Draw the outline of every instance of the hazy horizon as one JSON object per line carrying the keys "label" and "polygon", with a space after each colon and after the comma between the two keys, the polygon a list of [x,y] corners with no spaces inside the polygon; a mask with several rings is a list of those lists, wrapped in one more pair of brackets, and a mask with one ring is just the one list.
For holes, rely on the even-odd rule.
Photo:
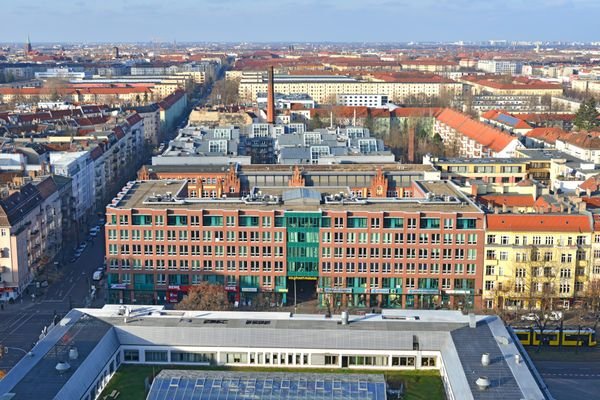
{"label": "hazy horizon", "polygon": [[4,18],[0,36],[1,43],[23,43],[30,34],[32,42],[43,43],[179,42],[276,43],[290,42],[369,43],[444,42],[478,42],[490,40],[583,42],[600,41],[600,37],[593,37],[600,11],[600,0],[489,0],[485,1],[463,0],[281,0],[180,0],[170,3],[157,0],[105,0],[101,2],[55,0],[51,1],[31,0],[26,3],[18,0],[4,0]]}

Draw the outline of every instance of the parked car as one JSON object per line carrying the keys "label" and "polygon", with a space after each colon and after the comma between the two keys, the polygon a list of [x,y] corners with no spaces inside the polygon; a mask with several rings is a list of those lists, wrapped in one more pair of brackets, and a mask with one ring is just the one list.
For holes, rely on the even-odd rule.
{"label": "parked car", "polygon": [[539,317],[537,314],[533,313],[529,313],[521,316],[521,321],[536,321],[540,318]]}
{"label": "parked car", "polygon": [[558,321],[563,319],[563,315],[562,311],[551,311],[550,313],[546,314],[544,314],[544,318],[553,321]]}
{"label": "parked car", "polygon": [[96,281],[100,281],[103,278],[104,272],[103,270],[97,270],[93,272],[92,280]]}

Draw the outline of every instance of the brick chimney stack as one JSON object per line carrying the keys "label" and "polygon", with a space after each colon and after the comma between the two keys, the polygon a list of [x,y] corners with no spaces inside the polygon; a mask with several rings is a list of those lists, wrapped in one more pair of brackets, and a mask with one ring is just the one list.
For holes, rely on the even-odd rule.
{"label": "brick chimney stack", "polygon": [[409,123],[408,132],[408,142],[407,157],[407,161],[410,165],[411,164],[415,163],[415,127],[413,123]]}
{"label": "brick chimney stack", "polygon": [[274,69],[271,65],[268,70],[268,80],[267,103],[267,123],[271,124],[275,124],[275,108],[274,77]]}

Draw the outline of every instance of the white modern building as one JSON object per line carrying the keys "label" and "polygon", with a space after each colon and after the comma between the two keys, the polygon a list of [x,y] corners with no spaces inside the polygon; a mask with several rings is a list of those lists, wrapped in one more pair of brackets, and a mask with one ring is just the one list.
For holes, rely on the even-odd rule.
{"label": "white modern building", "polygon": [[517,61],[505,60],[494,60],[486,59],[484,60],[479,60],[477,64],[477,69],[481,70],[488,73],[501,75],[505,74],[516,75],[521,74],[523,66],[521,62]]}
{"label": "white modern building", "polygon": [[212,312],[208,311],[169,311],[160,306],[113,306],[96,309],[74,309],[16,365],[0,383],[0,396],[8,394],[11,399],[96,400],[120,366],[126,364],[155,365],[158,371],[161,366],[229,366],[258,367],[262,368],[337,369],[358,373],[362,370],[437,370],[440,374],[448,400],[481,400],[495,398],[507,400],[542,400],[551,398],[542,379],[514,334],[495,316],[464,315],[457,311],[400,310],[362,316],[335,315],[325,319],[323,315],[295,315],[287,313]]}
{"label": "white modern building", "polygon": [[352,106],[375,107],[382,107],[386,105],[390,102],[388,95],[374,94],[338,94],[337,97],[337,104],[344,106]]}
{"label": "white modern building", "polygon": [[56,174],[68,177],[72,179],[73,202],[74,209],[73,218],[80,223],[85,221],[86,216],[93,211],[95,203],[95,172],[93,159],[88,151],[72,152],[50,152],[50,161],[52,172]]}

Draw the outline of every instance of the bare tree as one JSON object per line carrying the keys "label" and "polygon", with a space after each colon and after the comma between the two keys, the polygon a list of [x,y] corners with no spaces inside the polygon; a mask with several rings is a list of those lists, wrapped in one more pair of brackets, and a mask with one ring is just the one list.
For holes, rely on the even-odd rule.
{"label": "bare tree", "polygon": [[223,285],[210,283],[206,281],[204,281],[197,285],[191,286],[187,295],[176,307],[177,309],[184,310],[199,310],[222,311],[230,310],[231,306],[228,300],[227,294]]}

